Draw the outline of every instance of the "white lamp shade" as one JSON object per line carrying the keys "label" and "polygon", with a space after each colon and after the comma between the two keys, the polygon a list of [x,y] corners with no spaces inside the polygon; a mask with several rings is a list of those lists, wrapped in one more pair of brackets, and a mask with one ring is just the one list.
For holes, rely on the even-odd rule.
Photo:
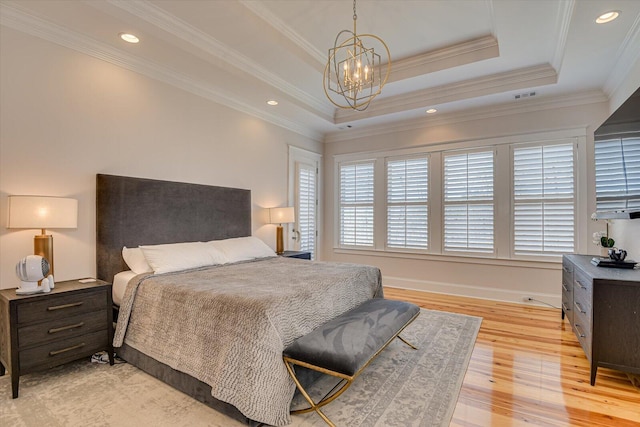
{"label": "white lamp shade", "polygon": [[282,207],[280,208],[269,208],[269,214],[270,220],[268,221],[272,224],[276,224],[291,223],[295,222],[295,214],[294,207]]}
{"label": "white lamp shade", "polygon": [[56,197],[38,196],[8,196],[9,211],[7,228],[43,229],[54,228],[77,228],[78,202],[76,199]]}

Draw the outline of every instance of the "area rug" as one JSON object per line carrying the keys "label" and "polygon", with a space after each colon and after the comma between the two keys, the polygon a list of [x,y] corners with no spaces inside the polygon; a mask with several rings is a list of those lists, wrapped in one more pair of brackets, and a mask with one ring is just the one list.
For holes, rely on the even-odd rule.
{"label": "area rug", "polygon": [[[449,426],[482,318],[422,309],[419,316],[401,335],[419,349],[414,351],[399,340],[392,342],[343,395],[322,410],[338,426],[384,427],[403,426]],[[39,373],[26,375],[20,378],[20,398],[11,400],[10,375],[0,377],[0,424],[15,426],[137,426],[213,426],[228,427],[243,425],[221,414],[126,363],[111,366],[82,360]],[[292,426],[309,427],[326,425],[318,415],[313,413],[292,416]],[[320,394],[330,384],[320,381],[314,390]],[[293,405],[300,405],[297,396]]]}

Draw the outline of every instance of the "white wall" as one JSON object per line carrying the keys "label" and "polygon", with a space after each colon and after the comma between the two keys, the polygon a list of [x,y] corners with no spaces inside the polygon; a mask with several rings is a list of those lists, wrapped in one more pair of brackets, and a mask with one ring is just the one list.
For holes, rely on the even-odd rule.
{"label": "white wall", "polygon": [[599,249],[591,244],[591,234],[605,226],[588,218],[595,209],[595,194],[593,158],[593,132],[609,115],[609,102],[604,101],[585,105],[551,109],[543,111],[512,114],[501,117],[467,121],[444,125],[434,125],[427,127],[327,143],[325,150],[325,231],[324,258],[328,260],[372,264],[381,267],[385,285],[502,300],[522,302],[523,296],[530,296],[558,306],[560,302],[561,271],[559,262],[539,262],[504,260],[483,261],[478,259],[458,257],[454,258],[441,255],[413,256],[361,251],[357,252],[334,249],[334,230],[332,225],[335,220],[334,179],[335,155],[457,142],[574,128],[586,129],[587,140],[586,159],[580,157],[578,167],[586,180],[578,208],[579,222],[583,223],[580,251],[590,253],[598,253]]}
{"label": "white wall", "polygon": [[95,275],[95,174],[103,173],[243,188],[252,190],[254,233],[275,247],[275,226],[263,223],[261,208],[287,204],[287,165],[288,145],[293,145],[317,152],[322,152],[321,144],[252,117],[135,73],[74,51],[4,27],[0,28],[0,288],[17,287],[14,266],[20,258],[33,252],[33,237],[39,231],[6,229],[7,195],[45,195],[71,197],[79,200],[78,228],[74,230],[50,230],[54,237],[56,280],[62,280]]}

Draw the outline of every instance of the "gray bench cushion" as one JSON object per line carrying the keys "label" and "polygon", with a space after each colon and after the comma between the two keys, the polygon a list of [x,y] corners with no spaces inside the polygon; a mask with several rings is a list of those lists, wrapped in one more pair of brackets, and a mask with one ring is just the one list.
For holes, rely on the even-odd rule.
{"label": "gray bench cushion", "polygon": [[299,338],[284,350],[283,355],[287,357],[349,376],[355,375],[369,360],[378,351],[421,311],[418,306],[405,302],[376,298],[367,301],[355,308],[320,326],[306,335]]}

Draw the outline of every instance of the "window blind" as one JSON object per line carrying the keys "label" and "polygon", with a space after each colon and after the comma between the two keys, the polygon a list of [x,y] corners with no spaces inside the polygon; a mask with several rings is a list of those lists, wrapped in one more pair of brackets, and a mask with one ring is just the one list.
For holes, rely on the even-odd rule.
{"label": "window blind", "polygon": [[602,211],[640,208],[640,135],[626,137],[613,137],[595,141],[596,190],[597,210]]}
{"label": "window blind", "polygon": [[575,218],[574,175],[574,144],[569,144],[550,145],[520,148],[515,148],[513,152],[513,191],[514,209],[513,213],[514,241],[514,253],[519,254],[553,254],[574,252]]}
{"label": "window blind", "polygon": [[394,248],[428,249],[428,157],[392,160],[387,160],[387,247]]}
{"label": "window blind", "polygon": [[373,216],[374,206],[374,162],[363,162],[361,163],[341,164],[339,169],[340,173],[340,226],[339,239],[340,245],[373,247],[374,242],[373,238],[374,230],[374,220]]}
{"label": "window blind", "polygon": [[458,154],[445,154],[444,159],[444,251],[455,251],[489,253],[494,253],[494,213],[493,190],[494,168],[494,151],[479,152]]}
{"label": "window blind", "polygon": [[308,165],[300,164],[298,175],[298,230],[300,233],[300,250],[311,252],[311,258],[315,260],[316,220],[316,202],[317,198],[316,181],[316,172],[315,167]]}

